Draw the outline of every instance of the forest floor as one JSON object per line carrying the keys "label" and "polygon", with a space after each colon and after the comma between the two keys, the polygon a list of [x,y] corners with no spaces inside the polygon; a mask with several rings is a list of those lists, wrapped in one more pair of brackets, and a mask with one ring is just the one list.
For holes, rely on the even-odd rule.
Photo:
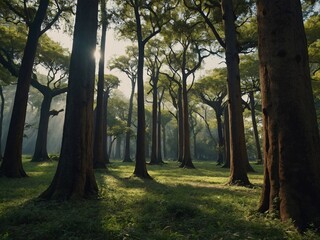
{"label": "forest floor", "polygon": [[24,167],[28,174],[28,178],[16,179],[0,178],[0,239],[27,240],[56,240],[60,239],[71,240],[92,240],[97,239],[118,240],[174,240],[255,239],[320,239],[320,236],[311,231],[306,232],[303,236],[299,235],[290,223],[282,223],[270,214],[260,214],[256,211],[261,191],[263,166],[253,165],[257,172],[249,174],[250,181],[254,184],[254,188],[249,188],[225,185],[228,179],[229,170],[216,166],[214,162],[194,161],[195,169],[181,169],[176,162],[171,161],[161,166],[148,165],[149,174],[155,179],[146,181],[136,178],[129,178],[133,172],[134,163],[123,163],[117,160],[108,166],[108,170],[98,170],[95,175],[99,186],[100,192],[98,200],[87,200],[72,202],[36,201],[38,195],[47,188],[53,177],[58,162],[31,163],[29,158],[24,158]]}

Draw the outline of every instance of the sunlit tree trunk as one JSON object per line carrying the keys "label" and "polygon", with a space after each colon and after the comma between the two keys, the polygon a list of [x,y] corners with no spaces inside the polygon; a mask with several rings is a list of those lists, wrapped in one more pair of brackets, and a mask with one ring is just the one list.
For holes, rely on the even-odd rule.
{"label": "sunlit tree trunk", "polygon": [[244,127],[241,102],[242,104],[241,94],[239,65],[238,46],[237,41],[235,23],[235,17],[233,9],[233,0],[221,0],[224,24],[226,51],[226,63],[227,67],[228,89],[229,113],[230,147],[230,175],[229,184],[244,185],[251,185],[247,176],[247,169],[248,157],[245,142]]}
{"label": "sunlit tree trunk", "polygon": [[49,0],[41,0],[33,21],[30,25],[26,43],[20,68],[17,82],[17,86],[15,95],[14,102],[7,138],[4,156],[0,169],[0,175],[17,178],[22,177],[26,177],[27,175],[24,170],[22,164],[22,147],[24,126],[26,115],[29,87],[30,87],[32,71],[38,43],[41,32],[41,26],[45,18],[47,10],[49,4]]}
{"label": "sunlit tree trunk", "polygon": [[95,50],[96,44],[98,5],[98,0],[78,0],[75,25],[72,51],[70,64],[67,100],[65,119],[60,157],[56,173],[53,180],[47,190],[41,194],[40,198],[47,199],[55,199],[64,200],[81,198],[96,197],[98,193],[98,189],[93,170],[93,104],[95,71],[95,60],[93,54]]}
{"label": "sunlit tree trunk", "polygon": [[277,1],[273,0],[261,0],[257,2],[258,16],[259,52],[264,134],[264,184],[259,211],[279,212],[281,220],[292,219],[294,225],[300,230],[304,230],[313,222],[317,229],[320,225],[319,219],[320,213],[320,142],[311,84],[306,38],[304,30],[301,4],[299,0],[288,1],[284,0]]}

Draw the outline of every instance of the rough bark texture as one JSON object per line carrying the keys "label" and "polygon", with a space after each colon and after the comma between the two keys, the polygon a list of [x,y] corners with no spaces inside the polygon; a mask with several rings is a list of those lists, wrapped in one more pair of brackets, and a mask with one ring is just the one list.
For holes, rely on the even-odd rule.
{"label": "rough bark texture", "polygon": [[257,2],[258,14],[259,40],[260,74],[262,99],[264,134],[264,142],[265,174],[263,191],[259,210],[263,212],[268,211],[272,212],[279,211],[281,220],[292,219],[296,227],[300,230],[304,230],[310,223],[314,223],[319,228],[320,204],[320,159],[319,136],[313,99],[308,61],[306,38],[303,25],[300,1],[296,0],[289,1],[283,0],[278,1],[272,0],[261,0]]}
{"label": "rough bark texture", "polygon": [[251,185],[247,176],[247,169],[246,169],[248,161],[247,152],[245,142],[244,127],[241,103],[242,104],[240,83],[239,60],[235,24],[235,18],[233,10],[233,0],[221,0],[222,7],[224,26],[226,49],[226,63],[227,67],[228,89],[229,111],[230,145],[230,175],[229,184],[244,185]]}
{"label": "rough bark texture", "polygon": [[22,164],[22,147],[24,126],[26,114],[28,95],[35,56],[40,35],[42,23],[46,15],[46,12],[49,4],[49,0],[41,0],[34,19],[30,25],[28,35],[20,68],[19,73],[11,118],[8,133],[4,156],[0,170],[0,175],[17,178],[22,177],[26,177],[27,175],[24,170]]}
{"label": "rough bark texture", "polygon": [[70,66],[66,111],[61,152],[57,170],[51,185],[39,198],[64,200],[91,197],[97,197],[98,189],[94,176],[92,163],[93,155],[93,100],[95,69],[95,60],[93,56],[96,43],[98,4],[98,0],[78,0],[72,52]]}
{"label": "rough bark texture", "polygon": [[106,144],[104,144],[104,135],[106,135],[106,129],[104,125],[105,124],[104,119],[106,109],[104,107],[104,66],[106,38],[107,23],[106,8],[106,0],[101,0],[100,7],[101,5],[101,14],[102,28],[100,48],[100,54],[98,76],[98,83],[97,98],[96,115],[94,127],[94,135],[93,158],[93,166],[96,170],[98,168],[102,169],[106,169],[105,157],[106,153]]}

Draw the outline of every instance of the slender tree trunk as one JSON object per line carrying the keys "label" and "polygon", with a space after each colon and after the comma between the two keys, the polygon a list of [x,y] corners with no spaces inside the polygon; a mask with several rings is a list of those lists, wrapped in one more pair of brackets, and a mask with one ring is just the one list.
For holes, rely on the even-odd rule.
{"label": "slender tree trunk", "polygon": [[131,83],[131,92],[129,102],[129,106],[127,124],[127,129],[125,139],[125,147],[124,158],[123,162],[132,162],[131,155],[130,147],[131,133],[131,128],[133,109],[133,102],[135,85],[136,81],[132,80]]}
{"label": "slender tree trunk", "polygon": [[251,185],[247,176],[247,169],[248,157],[245,142],[244,127],[241,102],[242,104],[240,82],[239,62],[237,38],[236,37],[235,18],[233,10],[233,0],[222,0],[222,10],[223,14],[226,48],[226,63],[227,67],[228,89],[229,106],[230,132],[230,175],[229,184],[244,185]]}
{"label": "slender tree trunk", "polygon": [[123,139],[122,135],[118,137],[117,138],[116,144],[115,159],[121,159],[121,149],[122,139]]}
{"label": "slender tree trunk", "polygon": [[27,176],[22,165],[22,147],[24,126],[26,115],[29,87],[30,87],[32,71],[38,43],[38,40],[40,36],[41,26],[46,15],[46,12],[49,4],[49,0],[41,0],[34,19],[30,26],[22,60],[19,73],[11,118],[7,138],[6,146],[2,163],[0,170],[0,175],[4,175],[10,177],[18,178]]}
{"label": "slender tree trunk", "polygon": [[147,171],[146,164],[146,156],[145,158],[146,151],[145,130],[146,132],[145,126],[146,127],[145,121],[144,92],[143,73],[144,63],[144,49],[145,45],[143,41],[142,35],[142,31],[140,18],[139,7],[137,1],[135,1],[135,14],[137,30],[138,50],[138,55],[139,53],[138,59],[137,82],[137,91],[138,99],[137,103],[138,113],[137,112],[138,118],[137,129],[136,152],[136,156],[135,167],[133,175],[142,178],[147,178],[151,179],[151,178]]}
{"label": "slender tree trunk", "polygon": [[158,97],[158,91],[156,81],[153,81],[152,92],[153,96],[152,109],[152,134],[151,149],[150,164],[159,164],[157,153],[157,133],[158,135],[157,129],[157,125],[158,111],[157,107]]}
{"label": "slender tree trunk", "polygon": [[183,128],[183,151],[182,162],[180,166],[180,167],[187,168],[195,168],[192,162],[190,148],[190,137],[189,118],[188,101],[187,92],[187,88],[186,79],[187,78],[183,77],[182,86],[182,108]]}
{"label": "slender tree trunk", "polygon": [[181,162],[182,164],[183,154],[183,146],[184,142],[183,141],[184,137],[183,126],[183,115],[182,98],[182,89],[179,85],[178,94],[178,131],[178,162]]}
{"label": "slender tree trunk", "polygon": [[217,165],[221,165],[223,164],[223,160],[224,144],[223,131],[222,127],[221,110],[215,110],[216,117],[217,121],[218,141],[218,156]]}
{"label": "slender tree trunk", "polygon": [[0,110],[0,160],[1,162],[3,157],[2,152],[2,139],[3,123],[3,117],[4,111],[5,99],[3,93],[3,88],[1,84],[0,86],[0,97],[1,101]]}
{"label": "slender tree trunk", "polygon": [[157,138],[157,156],[158,162],[162,164],[164,163],[162,157],[162,146],[161,141],[162,143],[161,130],[161,125],[162,127],[161,118],[161,103],[163,94],[163,92],[160,94],[162,95],[160,98],[159,96],[158,107],[158,113],[157,130],[158,131]]}
{"label": "slender tree trunk", "polygon": [[104,123],[104,113],[106,110],[103,103],[104,95],[104,77],[105,57],[106,34],[107,27],[106,4],[106,0],[101,0],[100,4],[101,8],[101,14],[102,28],[100,48],[99,70],[98,71],[98,81],[97,100],[95,124],[94,136],[93,157],[93,168],[100,168],[105,169],[106,167],[105,161],[106,145],[104,145],[103,139],[106,134]]}
{"label": "slender tree trunk", "polygon": [[279,211],[281,220],[291,219],[293,223],[298,229],[303,231],[313,223],[316,228],[320,227],[319,217],[320,213],[320,147],[319,134],[311,84],[306,38],[304,30],[301,4],[299,0],[287,1],[261,0],[257,2],[258,18],[260,72],[264,134],[264,185],[259,210],[263,212],[267,211],[272,212]]}
{"label": "slender tree trunk", "polygon": [[254,93],[252,92],[250,92],[249,95],[250,100],[251,114],[253,128],[255,141],[256,145],[257,153],[257,164],[262,164],[262,156],[260,144],[259,135],[257,125],[255,110],[255,104]]}
{"label": "slender tree trunk", "polygon": [[49,89],[49,91],[43,95],[43,100],[41,105],[40,116],[38,132],[37,137],[34,154],[32,160],[30,161],[35,162],[40,162],[49,160],[49,158],[47,150],[47,136],[49,123],[50,111],[50,107],[52,100],[52,96]]}
{"label": "slender tree trunk", "polygon": [[166,133],[166,126],[165,124],[161,124],[162,132],[162,138],[163,154],[163,158],[166,159],[167,159],[167,153],[166,138],[167,140]]}
{"label": "slender tree trunk", "polygon": [[225,158],[224,165],[221,167],[226,168],[230,168],[230,138],[229,121],[229,115],[228,106],[225,106],[224,111],[224,152]]}
{"label": "slender tree trunk", "polygon": [[63,200],[92,197],[96,197],[98,193],[98,188],[95,179],[93,169],[93,102],[94,90],[95,68],[95,60],[93,55],[96,45],[96,40],[98,16],[98,0],[77,0],[77,6],[76,19],[74,32],[73,45],[70,64],[68,88],[65,119],[62,143],[60,157],[56,173],[52,182],[46,191],[41,194],[39,198],[48,199],[56,199]]}

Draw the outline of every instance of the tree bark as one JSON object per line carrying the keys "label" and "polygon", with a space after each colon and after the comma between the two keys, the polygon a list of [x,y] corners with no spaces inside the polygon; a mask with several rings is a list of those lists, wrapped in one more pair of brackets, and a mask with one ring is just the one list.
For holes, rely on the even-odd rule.
{"label": "tree bark", "polygon": [[178,93],[178,98],[177,102],[178,112],[178,162],[182,163],[183,155],[183,144],[184,135],[183,126],[183,122],[182,97],[182,88],[183,87],[179,86]]}
{"label": "tree bark", "polygon": [[224,26],[226,49],[226,60],[228,84],[229,115],[230,141],[230,175],[229,184],[244,185],[251,185],[247,176],[247,169],[248,157],[245,142],[244,127],[241,102],[242,104],[240,82],[239,61],[235,23],[234,24],[235,18],[233,10],[233,0],[222,0],[222,7]]}
{"label": "tree bark", "polygon": [[224,152],[225,158],[224,165],[221,167],[226,168],[230,168],[230,137],[229,122],[229,117],[228,104],[224,109]]}
{"label": "tree bark", "polygon": [[53,180],[47,190],[40,195],[40,198],[47,199],[54,199],[63,200],[83,198],[96,197],[98,193],[98,188],[95,179],[93,169],[93,103],[95,71],[95,61],[93,54],[96,44],[98,5],[98,0],[78,0],[76,16],[73,45],[70,64],[67,100],[62,145],[58,166]]}
{"label": "tree bark", "polygon": [[104,106],[104,77],[105,57],[106,34],[107,27],[106,4],[106,0],[101,0],[100,4],[101,8],[101,14],[102,28],[100,48],[100,54],[98,76],[98,81],[97,100],[96,113],[94,135],[93,158],[93,167],[96,169],[100,168],[101,169],[106,169],[106,163],[105,159],[106,153],[106,144],[104,144],[104,135],[107,135],[106,130],[104,118],[105,112],[106,110]]}
{"label": "tree bark", "polygon": [[313,222],[317,229],[320,225],[319,219],[320,213],[320,147],[319,134],[311,84],[306,38],[304,30],[301,4],[299,0],[288,1],[284,0],[276,1],[261,0],[257,2],[258,16],[259,49],[260,67],[260,79],[261,83],[264,135],[264,185],[259,209],[262,213],[266,211],[273,212],[278,211],[282,220],[291,219],[296,227],[303,232]]}
{"label": "tree bark", "polygon": [[152,134],[151,149],[150,164],[159,164],[157,150],[157,144],[158,134],[157,130],[158,124],[157,125],[158,112],[157,105],[158,107],[157,101],[158,103],[158,93],[157,80],[153,80],[152,83],[153,83],[152,88],[152,94],[153,98],[152,107]]}
{"label": "tree bark", "polygon": [[49,4],[49,0],[41,0],[34,19],[30,25],[23,56],[20,67],[13,107],[8,133],[4,157],[0,169],[0,175],[4,175],[8,177],[18,178],[27,176],[22,165],[22,147],[24,126],[26,115],[29,87],[30,87],[32,71],[38,43],[41,31],[41,26],[46,15],[46,12]]}
{"label": "tree bark", "polygon": [[215,109],[215,111],[217,122],[218,140],[218,156],[217,165],[222,165],[223,163],[223,158],[224,144],[223,131],[222,124],[222,120],[221,118],[222,114],[221,106],[218,106],[219,109]]}

